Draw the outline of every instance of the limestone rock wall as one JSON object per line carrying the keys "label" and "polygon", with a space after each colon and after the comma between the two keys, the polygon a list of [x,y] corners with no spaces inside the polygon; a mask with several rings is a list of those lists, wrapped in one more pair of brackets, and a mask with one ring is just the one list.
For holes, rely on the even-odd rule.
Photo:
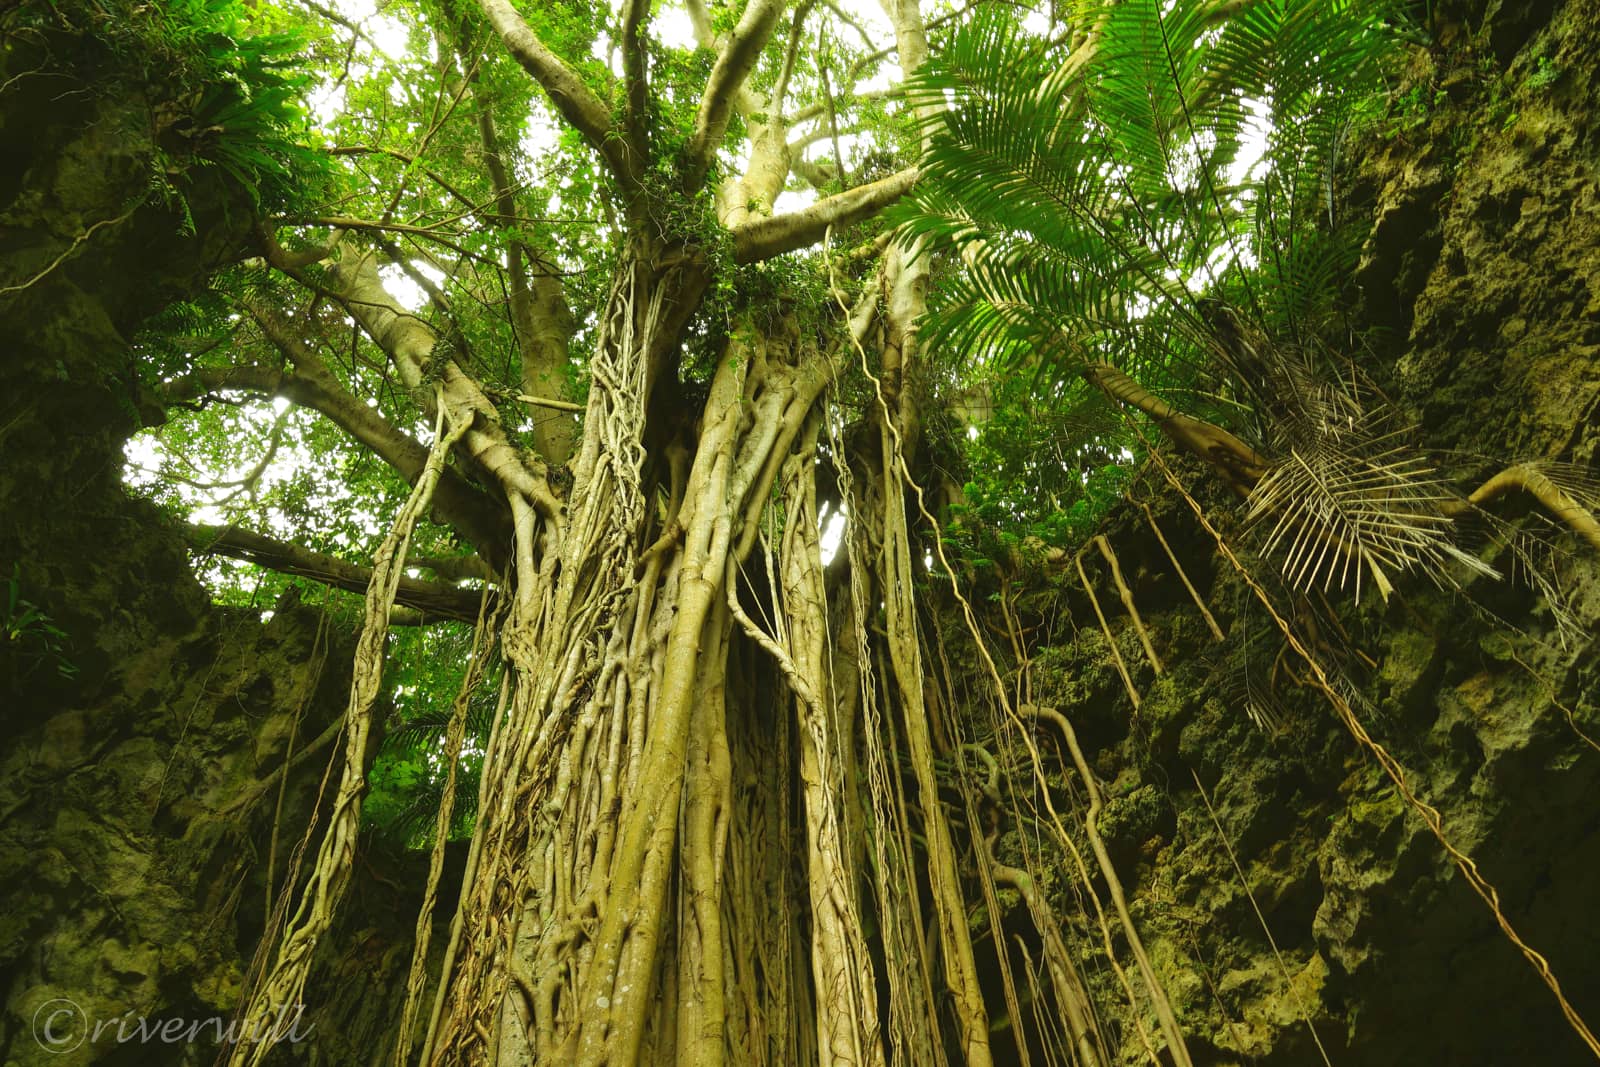
{"label": "limestone rock wall", "polygon": [[[1137,509],[1119,511],[1109,532],[1169,673],[1156,678],[1124,617],[1112,629],[1145,699],[1133,712],[1088,607],[1077,602],[1078,632],[1060,630],[1034,658],[1037,699],[1071,714],[1108,792],[1101,822],[1153,959],[1174,1000],[1198,1064],[1319,1064],[1318,1040],[1338,1067],[1429,1063],[1462,1067],[1593,1063],[1530,964],[1511,946],[1417,815],[1314,690],[1293,684],[1294,657],[1276,668],[1288,719],[1275,739],[1250,725],[1244,706],[1249,685],[1272,679],[1279,645],[1264,613],[1181,502],[1167,500],[1156,514],[1230,638],[1215,644]],[[1463,450],[1460,467],[1485,474],[1514,459],[1551,457],[1591,465],[1600,436],[1600,310],[1593,281],[1600,276],[1600,9],[1587,2],[1431,4],[1433,46],[1414,57],[1396,120],[1362,145],[1345,185],[1347,207],[1376,220],[1356,281],[1356,317],[1381,330],[1363,361],[1420,422],[1428,445]],[[1547,960],[1576,1010],[1600,1026],[1600,747],[1600,711],[1600,560],[1573,538],[1561,568],[1586,635],[1562,646],[1546,604],[1529,592],[1477,582],[1464,598],[1412,582],[1385,605],[1375,599],[1347,615],[1353,645],[1373,661],[1360,682],[1366,725],[1405,767],[1411,787],[1442,813],[1446,831],[1498,889],[1505,917]],[[1084,964],[1102,1003],[1125,1003],[1127,997],[1085,950]],[[1125,1009],[1113,1022],[1124,1063],[1146,1062]],[[1052,597],[1081,602],[1075,578],[1037,596],[1040,622]],[[1080,914],[1066,870],[1055,889],[1066,913]],[[1098,930],[1079,919],[1080,944],[1099,944]],[[1248,631],[1268,635],[1246,650]]]}
{"label": "limestone rock wall", "polygon": [[[249,198],[212,171],[193,174],[182,186],[193,230],[170,199],[146,196],[155,166],[158,98],[72,64],[73,41],[18,34],[0,56],[0,290],[0,423],[0,601],[8,628],[0,663],[0,1056],[6,1065],[212,1062],[216,1049],[204,1043],[120,1043],[110,1037],[75,1045],[84,1019],[229,1017],[264,923],[269,856],[277,889],[314,808],[330,745],[290,773],[280,814],[275,771],[343,714],[353,635],[327,629],[315,609],[283,602],[265,625],[260,611],[216,610],[192,573],[179,532],[153,506],[129,497],[121,485],[122,444],[140,423],[128,338],[143,319],[194,286],[215,263],[244,254],[250,221]],[[364,862],[355,891],[365,907],[327,955],[337,977],[332,1010],[319,1012],[323,1049],[370,1056],[399,1002],[370,995],[403,980],[420,881],[414,861]],[[37,1028],[62,1008],[53,1045],[41,1044]],[[376,871],[401,890],[374,891]],[[23,602],[45,615],[23,625]]]}

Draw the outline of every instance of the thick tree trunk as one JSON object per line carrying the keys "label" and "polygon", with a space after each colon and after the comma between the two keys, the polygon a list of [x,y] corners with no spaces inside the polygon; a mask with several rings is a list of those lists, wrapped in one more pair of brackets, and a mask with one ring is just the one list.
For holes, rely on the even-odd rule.
{"label": "thick tree trunk", "polygon": [[[550,1062],[633,1062],[646,1042],[670,1042],[683,1062],[714,1062],[721,1057],[726,1026],[724,876],[733,803],[727,722],[753,710],[726,700],[737,569],[749,555],[773,484],[828,379],[828,364],[816,347],[746,329],[735,335],[718,367],[694,441],[682,442],[671,485],[645,485],[642,442],[647,382],[666,322],[663,311],[687,300],[644,266],[629,266],[615,288],[593,371],[594,385],[567,509],[550,515],[518,502],[516,605],[504,642],[518,675],[511,716],[485,771],[492,784],[482,817],[483,853],[466,891],[462,949],[432,1051],[433,1062],[517,1062],[523,1041]],[[672,941],[676,960],[662,970],[664,941]],[[674,991],[671,1013],[661,1011],[666,982]]]}

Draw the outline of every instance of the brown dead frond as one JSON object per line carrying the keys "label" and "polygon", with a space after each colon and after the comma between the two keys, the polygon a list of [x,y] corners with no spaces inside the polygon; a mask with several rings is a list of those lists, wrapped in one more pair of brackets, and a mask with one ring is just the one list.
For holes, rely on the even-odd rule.
{"label": "brown dead frond", "polygon": [[1385,600],[1393,589],[1393,575],[1416,570],[1442,585],[1457,585],[1450,565],[1458,562],[1483,575],[1499,577],[1492,567],[1454,544],[1453,517],[1462,498],[1426,453],[1414,445],[1412,429],[1384,397],[1354,370],[1321,376],[1307,355],[1285,352],[1269,364],[1270,378],[1264,390],[1271,397],[1269,430],[1275,458],[1248,498],[1247,526],[1262,535],[1261,553],[1279,557],[1284,580],[1295,592],[1352,588],[1358,600],[1364,580],[1369,579]]}

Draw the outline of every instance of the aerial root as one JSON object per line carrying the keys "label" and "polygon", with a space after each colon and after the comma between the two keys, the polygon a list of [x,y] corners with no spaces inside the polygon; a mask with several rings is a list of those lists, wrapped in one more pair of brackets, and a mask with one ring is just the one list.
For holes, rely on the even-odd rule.
{"label": "aerial root", "polygon": [[1155,972],[1129,910],[1124,890],[1098,829],[1098,817],[1103,808],[1103,798],[1070,721],[1055,708],[1035,707],[1030,710],[1035,716],[1052,722],[1062,733],[1089,798],[1089,805],[1084,818],[1085,832],[1099,865],[1131,952],[1145,982],[1155,1013],[1169,1044],[1168,1051],[1179,1067],[1193,1067],[1169,999]]}
{"label": "aerial root", "polygon": [[1216,640],[1220,642],[1225,640],[1225,635],[1203,599],[1199,594],[1167,541],[1148,504],[1141,502],[1141,506],[1146,516],[1148,523],[1165,552],[1175,571],[1192,598],[1208,625]]}
{"label": "aerial root", "polygon": [[1516,490],[1527,493],[1596,549],[1600,551],[1600,523],[1592,512],[1577,501],[1534,463],[1522,463],[1508,468],[1488,480],[1467,498],[1467,504],[1480,505]]}
{"label": "aerial root", "polygon": [[1141,698],[1133,683],[1119,650],[1082,563],[1081,552],[1074,561],[1082,586],[1087,594],[1108,644],[1114,662],[1136,712],[1140,706]]}
{"label": "aerial root", "polygon": [[[372,711],[382,689],[382,670],[390,619],[414,525],[427,512],[451,447],[469,430],[469,418],[446,427],[446,407],[440,386],[433,446],[417,482],[374,556],[371,579],[366,593],[363,624],[354,659],[350,695],[345,717],[346,753],[341,779],[315,863],[300,896],[299,905],[280,936],[272,963],[245,1002],[243,1017],[246,1025],[257,1025],[300,1003],[317,943],[329,929],[351,879],[363,795],[366,787],[364,759],[372,724]],[[256,1067],[285,1033],[273,1026],[266,1040],[236,1044],[229,1059],[230,1067]],[[263,948],[270,942],[271,930],[263,936]]]}
{"label": "aerial root", "polygon": [[1152,645],[1148,632],[1137,610],[1131,590],[1124,581],[1118,560],[1105,536],[1099,533],[1094,540],[1101,554],[1109,565],[1112,577],[1120,598],[1132,622],[1143,648],[1157,676],[1164,673],[1164,668]]}

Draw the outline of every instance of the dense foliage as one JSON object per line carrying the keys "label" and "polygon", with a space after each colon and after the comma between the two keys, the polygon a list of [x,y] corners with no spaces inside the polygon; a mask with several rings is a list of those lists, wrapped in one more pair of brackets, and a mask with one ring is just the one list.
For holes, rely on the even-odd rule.
{"label": "dense foliage", "polygon": [[[1329,332],[1353,237],[1333,219],[1341,151],[1378,96],[1395,39],[1388,12],[1368,5],[1247,4],[1239,17],[1215,18],[1205,5],[1123,4],[1063,12],[1059,33],[985,7],[938,17],[934,57],[896,100],[876,88],[851,94],[829,81],[872,73],[874,40],[863,27],[823,22],[815,42],[758,63],[756,88],[788,78],[799,110],[829,114],[805,139],[790,190],[823,196],[883,175],[921,129],[929,144],[922,183],[891,218],[925,239],[938,262],[919,375],[931,397],[927,468],[946,485],[951,549],[975,567],[1012,566],[1038,549],[1079,544],[1125,485],[1145,446],[1115,406],[1075,372],[1087,361],[1107,359],[1188,409],[1236,427],[1250,423],[1249,384],[1218,355],[1207,307],[1236,307],[1272,334],[1307,339]],[[512,439],[532,448],[536,427],[573,416],[520,404],[517,324],[496,309],[510,299],[507,254],[560,279],[573,327],[560,396],[582,402],[598,307],[619,253],[627,199],[604,169],[470,13],[422,5],[326,22],[271,10],[207,2],[119,21],[101,9],[98,40],[139,78],[175,62],[183,84],[206,85],[180,129],[205,131],[197,155],[249,185],[262,218],[292,253],[343,220],[376,220],[356,230],[392,258],[385,270],[487,392]],[[297,406],[208,391],[133,454],[132,476],[177,514],[246,526],[333,556],[363,561],[406,492],[405,480],[326,421]],[[294,297],[280,274],[246,263],[148,326],[139,367],[148,387],[283,359],[250,310]],[[685,399],[701,395],[744,310],[775,301],[829,332],[830,279],[862,277],[849,258],[830,250],[717,271],[714,292],[688,328],[680,369]],[[389,677],[396,720],[367,814],[410,840],[443,775],[435,752],[455,693],[451,675],[405,668]],[[318,325],[307,336],[352,397],[370,396],[390,424],[420,426],[424,414],[337,305],[314,296],[299,314]],[[689,137],[709,54],[650,40],[652,127],[660,188]],[[529,24],[597,87],[616,56],[619,27],[581,4],[541,9]],[[660,233],[687,235],[726,261],[733,251],[706,194],[684,206],[667,197],[647,208]],[[223,599],[266,607],[291,580],[214,556],[208,566]],[[456,532],[424,525],[413,551],[441,559],[466,551]],[[515,191],[515,215],[483,180],[490,154]],[[840,382],[858,412],[871,410],[857,371]],[[412,641],[466,641],[446,625]],[[835,237],[846,248],[872,237],[859,225]],[[487,719],[473,717],[474,744],[487,743]],[[728,29],[733,10],[714,8],[713,26]],[[735,114],[730,138],[749,133]],[[336,593],[331,610],[354,617]]]}
{"label": "dense foliage", "polygon": [[[426,856],[411,966],[376,1058],[437,1063],[1004,1062],[1032,1057],[1101,1065],[1142,1053],[1191,1067],[1184,1029],[1147,954],[1101,836],[1102,790],[1067,709],[1036,704],[1029,634],[1016,594],[1043,569],[1079,579],[1041,614],[1087,605],[1079,651],[1122,685],[1093,711],[1135,737],[1166,681],[1141,693],[1125,652],[1166,673],[1104,528],[1109,511],[1163,493],[1228,565],[1226,633],[1144,509],[1193,613],[1249,679],[1229,723],[1260,752],[1285,686],[1313,694],[1383,771],[1537,970],[1486,882],[1364,722],[1368,666],[1345,623],[1419,572],[1450,591],[1502,575],[1492,557],[1504,548],[1561,614],[1558,579],[1533,556],[1575,533],[1600,548],[1595,485],[1551,464],[1519,464],[1493,476],[1437,457],[1358,359],[1347,281],[1364,235],[1344,220],[1348,149],[1379,114],[1404,33],[1393,6],[1308,0],[1080,0],[1032,13],[990,2],[924,11],[912,0],[885,0],[882,15],[836,4],[421,0],[145,5],[79,0],[5,16],[45,71],[101,67],[94,91],[138,96],[136,201],[62,238],[61,264],[145,206],[192,235],[223,219],[234,258],[142,329],[115,386],[151,431],[129,445],[128,481],[168,512],[236,621],[309,601],[354,641],[344,715],[309,744],[335,744],[311,827],[273,894],[239,1014],[257,1020],[306,997],[374,831]],[[13,577],[4,615],[9,660],[68,677],[62,634]],[[1167,461],[1179,451],[1244,507],[1220,529]],[[468,840],[452,921],[437,915],[448,845]],[[1083,564],[1101,561],[1125,612],[1112,627]],[[1520,492],[1546,516],[1511,523],[1484,505]],[[264,1063],[265,1044],[230,1052],[235,1067]],[[1127,819],[1164,818],[1151,795]]]}
{"label": "dense foliage", "polygon": [[[960,893],[958,850],[945,814],[924,804],[916,828],[882,813],[909,776],[921,793],[937,790],[918,601],[1082,546],[1152,445],[1137,408],[1275,523],[1261,553],[1284,549],[1288,585],[1307,588],[1353,561],[1386,594],[1399,570],[1479,562],[1446,537],[1455,505],[1400,448],[1400,423],[1337,353],[1357,341],[1339,319],[1359,236],[1341,224],[1341,165],[1353,133],[1376,113],[1401,38],[1390,6],[1318,2],[1068,4],[1045,18],[985,4],[925,16],[891,5],[888,26],[843,10],[783,9],[687,6],[674,24],[645,5],[395,3],[379,9],[273,8],[198,1],[179,7],[69,8],[24,29],[103,50],[122,84],[162,83],[172,103],[151,189],[181,203],[187,174],[210,168],[247,192],[259,252],[147,326],[138,348],[139,389],[164,407],[164,425],[130,451],[134,481],[191,527],[195,550],[275,571],[210,564],[219,597],[260,608],[306,578],[357,595],[312,594],[361,630],[335,825],[258,997],[295,995],[350,874],[349,837],[358,820],[420,848],[472,834],[498,842],[466,925],[492,930],[524,905],[503,890],[557,854],[583,869],[590,841],[614,839],[621,887],[539,906],[602,915],[595,956],[550,927],[537,958],[577,984],[528,1009],[576,1035],[600,1024],[563,1006],[570,996],[653,974],[654,940],[630,957],[617,932],[667,908],[669,880],[690,900],[728,891],[754,909],[763,894],[721,883],[717,836],[718,761],[684,762],[690,736],[715,753],[760,706],[739,666],[744,640],[772,655],[793,700],[805,759],[878,765],[876,779],[810,778],[806,787],[818,952],[887,970],[892,1011],[914,1011],[921,946],[873,962],[850,931],[917,911],[889,873],[926,859],[962,1055],[982,1062],[990,1039]],[[469,938],[446,1047],[475,1046],[498,948]],[[898,772],[878,731],[826,725],[882,701],[904,719],[910,762]],[[857,788],[903,837],[867,864],[849,815]],[[846,984],[835,989],[819,1031],[841,1041],[869,1009]],[[587,1047],[627,1058],[644,1040],[642,1022],[617,1000],[622,1020]],[[835,515],[847,580],[825,570],[814,529]],[[879,880],[861,907],[821,902],[830,879],[864,885]],[[587,806],[522,806],[525,794],[559,796],[583,780]],[[832,694],[836,659],[861,662],[857,694]],[[723,1009],[691,987],[677,1009],[691,1018]],[[587,747],[589,729],[611,730],[605,771]],[[836,649],[823,620],[852,605]],[[685,938],[722,936],[703,919]],[[366,732],[384,737],[367,767]]]}
{"label": "dense foliage", "polygon": [[924,182],[890,213],[912,235],[951,249],[959,263],[935,290],[923,334],[933,347],[974,357],[966,384],[994,392],[995,421],[974,444],[973,516],[990,532],[974,535],[1016,544],[1031,535],[1063,548],[1080,542],[1126,471],[1106,461],[1142,454],[1144,445],[1083,369],[1107,361],[1184,410],[1262,439],[1264,370],[1228,348],[1217,319],[1237,315],[1261,335],[1294,345],[1355,341],[1339,320],[1363,231],[1340,216],[1350,146],[1385,104],[1384,90],[1399,59],[1401,19],[1394,4],[1307,2],[1251,3],[1237,10],[1150,1],[1084,8],[1076,31],[1046,37],[1029,32],[1001,11],[983,12],[964,24],[906,90],[932,113]]}

